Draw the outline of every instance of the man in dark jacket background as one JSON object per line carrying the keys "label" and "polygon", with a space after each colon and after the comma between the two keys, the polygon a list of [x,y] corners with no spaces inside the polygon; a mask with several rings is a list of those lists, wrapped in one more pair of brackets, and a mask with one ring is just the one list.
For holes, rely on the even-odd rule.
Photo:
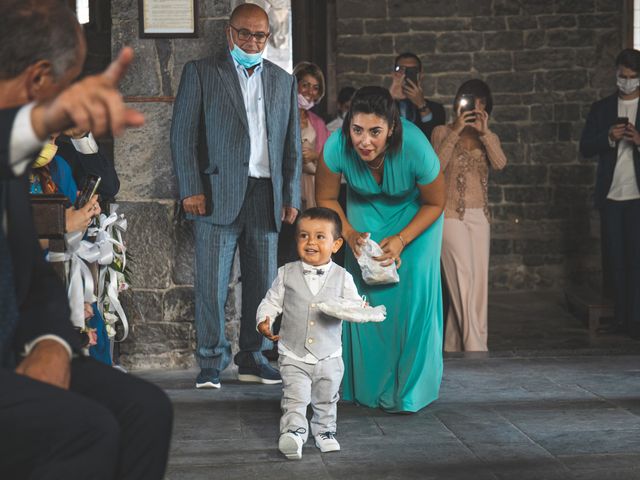
{"label": "man in dark jacket background", "polygon": [[598,156],[595,192],[595,204],[600,213],[604,290],[609,292],[615,303],[615,324],[610,328],[614,331],[628,331],[633,338],[640,338],[640,134],[636,127],[640,122],[638,103],[640,95],[640,51],[625,48],[616,58],[617,92],[594,103],[591,108],[580,141],[580,151],[584,157]]}

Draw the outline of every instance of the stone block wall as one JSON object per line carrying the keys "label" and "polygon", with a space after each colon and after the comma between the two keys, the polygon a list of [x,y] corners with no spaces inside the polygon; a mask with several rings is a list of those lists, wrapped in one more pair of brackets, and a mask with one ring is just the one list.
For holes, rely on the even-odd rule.
{"label": "stone block wall", "polygon": [[408,50],[420,55],[424,68],[423,90],[429,98],[444,103],[450,116],[452,100],[459,85],[468,78],[481,78],[489,84],[495,97],[491,128],[500,136],[509,164],[504,171],[492,174],[489,191],[493,214],[490,282],[493,289],[559,288],[569,280],[598,284],[600,273],[599,241],[591,232],[595,159],[582,159],[578,152],[578,141],[590,104],[615,90],[613,60],[622,46],[623,1],[609,0],[346,0],[337,2],[337,36],[336,64],[338,86],[389,85],[395,56]]}
{"label": "stone block wall", "polygon": [[[495,107],[492,128],[500,135],[510,163],[503,173],[493,174],[489,191],[494,215],[490,282],[494,289],[557,288],[572,278],[582,281],[599,277],[598,243],[590,222],[595,163],[578,156],[577,143],[590,103],[614,89],[613,59],[621,46],[622,2],[613,0],[341,0],[337,2],[337,41],[336,62],[338,87],[348,85],[389,84],[394,56],[409,49],[420,55],[427,73],[423,87],[428,96],[449,105],[459,84],[470,77],[481,77],[493,87]],[[133,328],[129,339],[121,345],[123,364],[134,368],[188,366],[193,364],[193,234],[179,213],[176,200],[177,192],[168,143],[173,105],[169,97],[175,95],[184,63],[224,48],[223,28],[231,9],[230,0],[200,0],[199,39],[138,39],[137,0],[112,0],[112,52],[131,44],[138,57],[122,85],[133,106],[146,113],[146,126],[126,134],[114,142],[114,155],[122,186],[118,201],[129,220],[128,245],[134,260],[133,287],[123,299]],[[240,284],[235,277],[228,306],[227,336],[237,345]]]}

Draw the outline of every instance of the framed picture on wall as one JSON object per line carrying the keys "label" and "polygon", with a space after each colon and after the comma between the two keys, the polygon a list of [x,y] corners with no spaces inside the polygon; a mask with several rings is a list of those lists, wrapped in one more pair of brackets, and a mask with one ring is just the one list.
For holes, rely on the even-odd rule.
{"label": "framed picture on wall", "polygon": [[140,38],[180,38],[197,37],[197,0],[138,0],[139,8],[139,34]]}

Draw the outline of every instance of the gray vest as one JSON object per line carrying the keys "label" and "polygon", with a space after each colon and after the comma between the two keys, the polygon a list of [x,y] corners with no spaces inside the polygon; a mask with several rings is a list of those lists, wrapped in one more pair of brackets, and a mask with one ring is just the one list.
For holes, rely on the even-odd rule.
{"label": "gray vest", "polygon": [[309,352],[319,359],[324,359],[336,351],[341,345],[342,321],[333,317],[326,315],[317,308],[316,304],[331,298],[342,297],[345,274],[345,270],[336,264],[332,266],[324,283],[318,294],[314,296],[310,290],[304,278],[302,262],[298,261],[284,265],[284,284],[285,290],[282,321],[280,331],[281,341],[285,347],[299,357],[303,357]]}

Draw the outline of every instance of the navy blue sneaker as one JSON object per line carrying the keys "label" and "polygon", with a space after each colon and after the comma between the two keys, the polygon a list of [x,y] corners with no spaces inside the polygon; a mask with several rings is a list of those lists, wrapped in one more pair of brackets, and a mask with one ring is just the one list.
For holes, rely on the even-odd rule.
{"label": "navy blue sneaker", "polygon": [[212,368],[202,368],[196,380],[196,388],[200,389],[201,388],[208,389],[221,387],[220,382],[219,373],[218,369]]}
{"label": "navy blue sneaker", "polygon": [[256,382],[264,384],[279,384],[283,382],[279,371],[267,364],[261,364],[254,367],[243,367],[239,366],[238,371],[238,380],[245,382]]}

